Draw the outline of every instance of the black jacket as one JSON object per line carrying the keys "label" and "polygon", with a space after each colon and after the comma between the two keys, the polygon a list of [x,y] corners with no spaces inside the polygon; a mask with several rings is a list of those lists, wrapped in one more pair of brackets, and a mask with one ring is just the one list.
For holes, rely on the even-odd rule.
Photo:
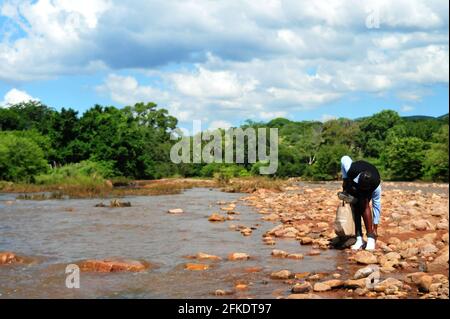
{"label": "black jacket", "polygon": [[[344,181],[343,187],[345,191],[354,196],[358,198],[371,198],[372,194],[379,185],[381,181],[379,172],[375,166],[365,161],[356,161],[351,164],[350,168],[347,173],[347,177]],[[373,177],[370,181],[370,188],[366,191],[362,191],[359,187],[358,183],[356,183],[353,181],[362,171],[369,171]]]}

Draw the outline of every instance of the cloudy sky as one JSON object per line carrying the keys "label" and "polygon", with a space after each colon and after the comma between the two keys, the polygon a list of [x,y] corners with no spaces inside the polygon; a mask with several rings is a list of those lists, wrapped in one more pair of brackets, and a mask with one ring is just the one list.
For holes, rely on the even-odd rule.
{"label": "cloudy sky", "polygon": [[385,108],[397,110],[402,115],[420,114],[437,116],[448,112],[449,65],[448,0],[340,1],[260,0],[256,1],[212,0],[149,1],[137,0],[40,0],[34,1],[0,0],[0,106],[35,98],[54,108],[71,107],[82,112],[95,104],[123,106],[142,101],[153,101],[167,109],[183,123],[196,119],[204,121],[210,127],[237,125],[246,119],[265,120],[281,116],[297,120],[324,120],[341,116],[353,118],[371,114]]}

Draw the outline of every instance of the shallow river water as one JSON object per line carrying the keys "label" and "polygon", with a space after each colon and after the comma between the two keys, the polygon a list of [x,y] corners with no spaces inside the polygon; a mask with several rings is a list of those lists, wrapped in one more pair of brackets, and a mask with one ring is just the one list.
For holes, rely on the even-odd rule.
{"label": "shallow river water", "polygon": [[[242,281],[248,284],[250,289],[233,294],[230,298],[272,298],[289,294],[288,286],[280,281],[270,279],[270,272],[286,269],[295,272],[327,272],[335,270],[339,260],[345,258],[344,253],[331,250],[325,251],[319,256],[307,256],[302,260],[281,259],[270,257],[273,248],[286,250],[290,253],[307,253],[311,247],[301,247],[296,240],[278,240],[276,246],[263,245],[262,234],[277,224],[260,220],[261,216],[238,199],[246,194],[232,194],[204,188],[195,188],[176,195],[127,197],[121,200],[131,201],[132,207],[121,208],[93,207],[102,199],[80,199],[35,201],[29,200],[15,200],[16,195],[0,194],[0,251],[12,251],[18,254],[33,257],[36,261],[29,265],[0,266],[0,298],[220,298],[213,295],[215,289],[232,290],[236,283]],[[142,259],[158,266],[147,271],[138,273],[81,273],[80,289],[68,289],[65,285],[65,268],[68,264],[85,259],[103,259],[110,257]],[[220,256],[224,260],[217,262],[207,262],[213,267],[205,271],[190,271],[184,269],[184,263],[196,261],[184,257],[201,252]],[[234,215],[237,220],[218,223],[209,222],[207,217],[221,208],[217,201],[236,201],[236,209],[241,215]],[[232,224],[258,227],[251,236],[245,237],[228,227]],[[233,252],[246,252],[253,258],[246,261],[227,261],[226,256]],[[167,209],[182,208],[185,212],[180,215],[167,214]],[[250,274],[244,270],[249,267],[261,267],[262,271]]]}

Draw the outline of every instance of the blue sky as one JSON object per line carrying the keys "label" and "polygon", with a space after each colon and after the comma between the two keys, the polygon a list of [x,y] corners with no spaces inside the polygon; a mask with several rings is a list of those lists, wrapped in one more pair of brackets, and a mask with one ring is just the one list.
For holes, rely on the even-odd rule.
{"label": "blue sky", "polygon": [[142,101],[152,101],[167,109],[184,124],[200,119],[209,127],[238,125],[246,119],[265,120],[281,116],[296,120],[325,120],[337,117],[353,118],[370,115],[383,109],[393,109],[404,115],[425,115],[438,116],[448,112],[449,93],[448,1],[327,1],[282,1],[278,0],[254,1],[173,1],[60,0],[42,0],[30,1],[0,0],[0,105],[6,108],[8,104],[30,99],[37,99],[54,108],[72,107],[81,113],[95,104],[123,106]]}

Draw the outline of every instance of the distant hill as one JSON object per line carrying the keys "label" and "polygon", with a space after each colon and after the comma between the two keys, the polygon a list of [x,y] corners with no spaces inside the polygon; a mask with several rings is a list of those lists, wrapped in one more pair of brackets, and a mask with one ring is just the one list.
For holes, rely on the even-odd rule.
{"label": "distant hill", "polygon": [[448,113],[437,117],[421,115],[405,116],[402,117],[403,119],[408,120],[444,120],[448,119],[449,114]]}

